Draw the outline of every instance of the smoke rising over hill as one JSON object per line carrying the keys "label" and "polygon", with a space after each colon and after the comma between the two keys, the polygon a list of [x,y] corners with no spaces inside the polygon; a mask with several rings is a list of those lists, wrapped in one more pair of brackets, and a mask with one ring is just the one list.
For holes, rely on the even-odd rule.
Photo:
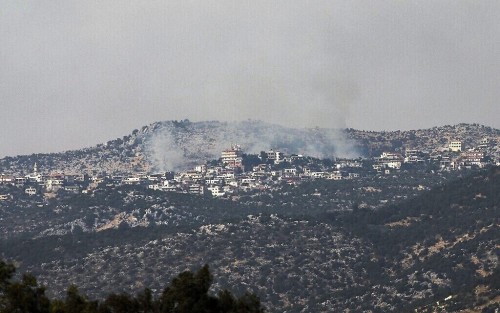
{"label": "smoke rising over hill", "polygon": [[160,171],[173,170],[187,167],[197,161],[202,163],[208,160],[220,158],[220,152],[234,144],[239,144],[246,153],[257,154],[261,151],[266,151],[270,149],[276,149],[289,153],[301,154],[323,158],[328,157],[350,157],[359,156],[352,143],[344,135],[341,129],[294,129],[258,121],[235,122],[231,123],[223,122],[195,122],[184,121],[180,122],[166,122],[156,123],[150,126],[150,130],[145,140],[145,149],[147,157],[154,169]]}
{"label": "smoke rising over hill", "polygon": [[[486,138],[492,143],[500,142],[500,130],[477,124],[462,124],[407,131],[384,132],[362,131],[353,129],[291,128],[259,121],[234,122],[230,123],[217,121],[191,122],[185,120],[157,122],[133,131],[129,134],[96,146],[81,149],[49,154],[40,153],[0,159],[0,171],[6,173],[21,174],[31,170],[35,162],[39,165],[39,169],[45,173],[57,172],[70,174],[93,173],[123,174],[138,171],[145,172],[185,169],[220,157],[220,152],[234,144],[239,144],[246,153],[256,154],[263,150],[277,149],[289,154],[293,153],[319,157],[377,157],[384,151],[394,151],[402,153],[406,149],[415,149],[425,151],[441,151],[447,149],[449,141],[460,138],[466,147],[476,147]],[[491,154],[496,156],[495,145],[491,145]]]}

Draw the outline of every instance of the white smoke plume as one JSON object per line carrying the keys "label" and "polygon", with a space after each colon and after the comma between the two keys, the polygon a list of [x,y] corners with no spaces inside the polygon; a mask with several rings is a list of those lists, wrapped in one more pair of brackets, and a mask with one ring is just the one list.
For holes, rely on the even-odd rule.
{"label": "white smoke plume", "polygon": [[145,141],[145,150],[148,160],[156,171],[163,171],[185,169],[195,164],[219,158],[222,151],[234,144],[240,145],[246,153],[254,154],[271,149],[279,150],[289,154],[299,154],[321,158],[344,157],[356,157],[360,155],[354,147],[353,143],[348,140],[340,129],[323,129],[319,128],[307,129],[290,128],[258,121],[232,122],[192,122],[186,121],[178,122],[174,121],[157,123],[152,125]]}
{"label": "white smoke plume", "polygon": [[186,161],[183,151],[178,146],[174,137],[171,132],[163,130],[162,131],[156,132],[148,139],[145,146],[146,150],[145,151],[149,162],[152,164],[155,171],[162,172],[183,168]]}

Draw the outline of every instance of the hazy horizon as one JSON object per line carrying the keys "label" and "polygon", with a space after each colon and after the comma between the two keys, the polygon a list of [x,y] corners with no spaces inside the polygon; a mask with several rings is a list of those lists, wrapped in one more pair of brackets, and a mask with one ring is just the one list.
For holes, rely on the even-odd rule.
{"label": "hazy horizon", "polygon": [[500,1],[348,1],[242,1],[183,1],[79,2],[73,1],[5,1],[0,12],[0,76],[1,126],[0,157],[36,153],[58,152],[92,146],[129,134],[132,130],[159,121],[188,119],[194,122],[210,120],[229,121],[258,120],[290,127],[349,128],[380,131],[420,129],[463,123],[476,123],[500,129],[500,115],[498,79],[500,75]]}

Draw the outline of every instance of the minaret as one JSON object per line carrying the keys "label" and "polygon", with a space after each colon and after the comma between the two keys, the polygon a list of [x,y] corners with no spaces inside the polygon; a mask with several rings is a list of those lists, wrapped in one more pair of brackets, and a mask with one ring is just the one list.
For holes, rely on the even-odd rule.
{"label": "minaret", "polygon": [[33,172],[36,176],[37,172],[37,164],[35,161],[34,168],[34,172]]}

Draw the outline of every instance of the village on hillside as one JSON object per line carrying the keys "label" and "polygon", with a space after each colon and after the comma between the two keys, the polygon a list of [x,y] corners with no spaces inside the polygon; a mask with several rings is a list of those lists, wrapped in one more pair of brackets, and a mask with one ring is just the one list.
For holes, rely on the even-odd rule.
{"label": "village on hillside", "polygon": [[[322,179],[327,180],[343,180],[378,175],[389,175],[401,171],[419,169],[433,173],[441,171],[454,171],[485,167],[491,165],[500,165],[500,161],[497,143],[485,137],[477,147],[465,147],[461,141],[457,140],[450,141],[445,149],[437,151],[423,151],[409,148],[403,152],[384,152],[378,157],[366,159],[361,158],[351,159],[319,159],[297,154],[288,155],[278,150],[263,151],[258,155],[245,154],[243,149],[238,144],[222,151],[219,160],[210,161],[186,171],[157,173],[134,172],[121,175],[109,175],[95,172],[78,174],[46,173],[35,164],[29,174],[15,175],[0,172],[0,185],[16,188],[26,195],[39,197],[41,201],[57,197],[59,192],[79,194],[91,194],[122,185],[139,185],[153,190],[194,194],[207,194],[216,197],[232,197],[242,193],[255,191],[262,192],[274,190],[285,184],[296,185],[306,181]],[[16,197],[11,193],[5,193],[5,187],[0,194],[0,202],[13,201]]]}

